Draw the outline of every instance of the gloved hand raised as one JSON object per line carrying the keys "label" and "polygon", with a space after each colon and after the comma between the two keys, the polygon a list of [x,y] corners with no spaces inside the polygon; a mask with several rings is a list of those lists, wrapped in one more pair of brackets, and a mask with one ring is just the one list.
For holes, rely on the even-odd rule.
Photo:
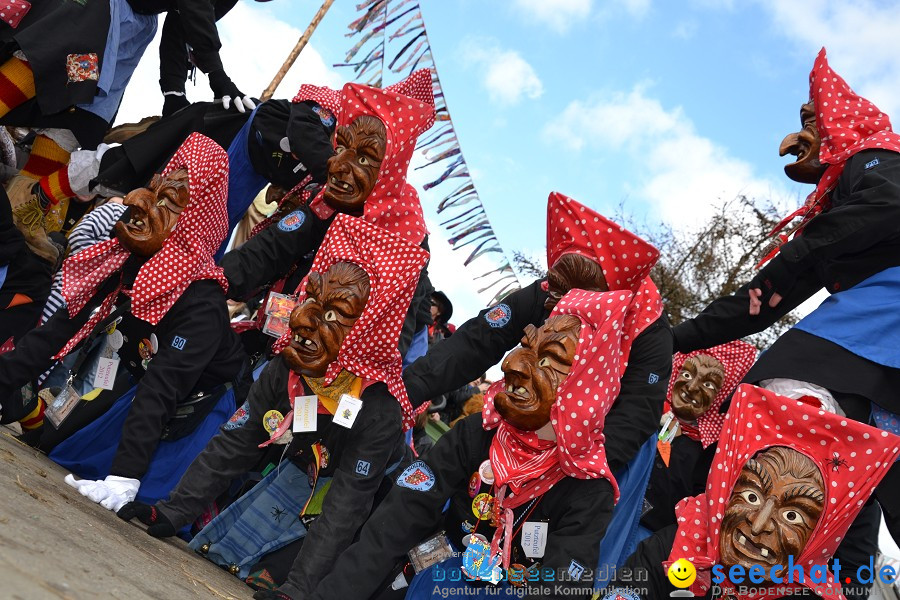
{"label": "gloved hand raised", "polygon": [[223,70],[219,70],[209,73],[209,83],[216,100],[221,100],[226,111],[230,108],[232,100],[234,100],[234,107],[238,112],[243,113],[248,109],[252,110],[257,107],[250,97],[242,93]]}

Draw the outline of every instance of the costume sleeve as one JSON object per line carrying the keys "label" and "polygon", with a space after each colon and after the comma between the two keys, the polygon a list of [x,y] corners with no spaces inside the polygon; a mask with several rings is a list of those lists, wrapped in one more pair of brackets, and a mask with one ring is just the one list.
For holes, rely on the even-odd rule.
{"label": "costume sleeve", "polygon": [[294,103],[290,103],[287,133],[291,140],[303,140],[299,148],[290,147],[292,151],[308,170],[315,183],[325,184],[327,176],[327,162],[334,153],[334,146],[320,115],[313,108],[320,108],[318,104],[311,100]]}
{"label": "costume sleeve", "polygon": [[502,359],[505,353],[517,345],[522,338],[524,329],[528,324],[541,325],[546,311],[543,304],[548,295],[540,287],[541,281],[537,281],[527,287],[511,294],[500,303],[483,311],[459,327],[454,334],[431,347],[426,355],[413,363],[404,373],[404,380],[410,400],[415,407],[440,395],[468,384]]}
{"label": "costume sleeve", "polygon": [[[221,44],[216,25],[215,1],[211,0],[177,0],[178,19],[183,42],[191,47],[195,62],[198,68],[205,73],[222,70],[223,66],[219,54]],[[174,16],[171,10],[167,15],[167,21]]]}
{"label": "costume sleeve", "polygon": [[228,299],[243,300],[260,288],[284,276],[293,265],[320,245],[328,226],[329,222],[319,220],[308,208],[302,207],[288,214],[277,223],[265,229],[239,247],[227,253],[222,259],[220,263],[229,282]]}
{"label": "costume sleeve", "polygon": [[851,255],[866,251],[889,237],[896,237],[900,228],[900,154],[887,151],[872,150],[860,152],[849,159],[832,195],[832,207],[811,220],[799,235],[782,246],[780,253],[784,257],[785,265],[791,273],[796,274],[843,255]]}
{"label": "costume sleeve", "polygon": [[263,425],[263,415],[272,408],[285,408],[275,404],[272,399],[279,399],[281,405],[289,404],[285,395],[287,369],[281,357],[277,357],[265,367],[256,383],[252,385],[246,402],[209,442],[188,468],[167,500],[159,502],[156,506],[172,523],[177,529],[191,522],[230,485],[232,479],[249,471],[266,451],[257,446],[270,438]]}
{"label": "costume sleeve", "polygon": [[141,479],[147,469],[166,424],[174,413],[178,401],[186,397],[194,388],[219,346],[228,326],[227,314],[220,295],[207,295],[195,281],[169,310],[160,322],[155,331],[159,346],[137,388],[131,408],[123,426],[122,438],[110,469],[112,475]]}
{"label": "costume sleeve", "polygon": [[672,525],[657,532],[640,543],[633,554],[626,560],[624,569],[617,569],[615,578],[609,583],[609,588],[619,587],[642,590],[641,598],[669,598],[669,593],[675,589],[668,580],[662,564],[669,557],[677,531],[677,525]]}
{"label": "costume sleeve", "polygon": [[653,432],[658,428],[672,367],[672,331],[665,316],[661,316],[635,339],[630,351],[629,362],[622,378],[620,392],[605,420],[604,430],[607,461],[612,472],[617,473],[627,465]]}
{"label": "costume sleeve", "polygon": [[404,320],[398,341],[398,345],[401,356],[405,356],[409,349],[415,334],[428,325],[421,321],[422,309],[422,305],[428,305],[430,314],[430,297],[434,290],[429,278],[426,265],[420,273],[419,279]]}
{"label": "costume sleeve", "polygon": [[466,488],[468,478],[472,471],[469,450],[481,448],[484,434],[480,413],[463,420],[441,437],[431,449],[398,477],[397,481],[418,469],[423,474],[415,489],[396,484],[366,523],[361,532],[359,541],[343,552],[329,575],[323,579],[311,597],[317,600],[331,600],[337,598],[369,598],[386,584],[386,580],[397,563],[414,547],[437,530],[442,519],[442,508],[453,494]]}
{"label": "costume sleeve", "polygon": [[[392,457],[399,457],[403,445],[402,420],[399,404],[389,393],[385,384],[375,384],[365,390],[362,396],[365,414],[361,411],[351,430],[324,502],[321,514],[310,527],[299,555],[294,562],[286,583],[278,589],[295,598],[307,598],[350,545],[356,533],[370,515],[375,495],[384,478],[385,471]],[[361,597],[355,595],[330,597]]]}
{"label": "costume sleeve", "polygon": [[[716,299],[698,315],[675,326],[673,330],[675,341],[674,350],[683,353],[711,347],[738,339],[765,330],[809,298],[823,286],[818,276],[812,270],[798,276],[793,287],[775,308],[771,308],[764,301],[758,315],[749,315],[749,284],[742,286],[734,294]],[[762,276],[781,258],[777,256],[760,271]]]}
{"label": "costume sleeve", "polygon": [[[577,589],[591,588],[593,579],[582,578],[583,571],[595,569],[598,562],[600,543],[610,522],[614,505],[614,494],[611,484],[605,479],[579,481],[576,491],[567,497],[560,515],[551,515],[551,522],[556,524],[549,533],[545,554],[541,563],[541,570],[552,569],[556,574],[567,573],[567,580],[543,586],[540,598],[568,598],[582,596],[573,592]],[[551,590],[547,596],[547,586]]]}

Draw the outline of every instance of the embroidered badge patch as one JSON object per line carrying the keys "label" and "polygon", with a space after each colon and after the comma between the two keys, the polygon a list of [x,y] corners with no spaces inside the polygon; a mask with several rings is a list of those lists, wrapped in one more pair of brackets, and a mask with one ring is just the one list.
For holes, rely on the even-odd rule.
{"label": "embroidered badge patch", "polygon": [[419,491],[427,491],[431,489],[436,481],[433,472],[429,466],[421,460],[417,460],[405,469],[396,480],[396,485]]}
{"label": "embroidered badge patch", "polygon": [[322,123],[327,127],[331,127],[335,122],[335,118],[331,112],[327,109],[319,106],[315,106],[311,108],[319,117]]}
{"label": "embroidered badge patch", "polygon": [[638,596],[634,593],[628,590],[617,588],[604,596],[603,596],[602,600],[640,600]]}
{"label": "embroidered badge patch", "polygon": [[274,410],[268,410],[263,417],[263,425],[265,430],[271,435],[276,431],[281,424],[284,418],[281,412]]}
{"label": "embroidered badge patch", "polygon": [[171,346],[178,350],[183,350],[188,339],[178,336],[174,336]]}
{"label": "embroidered badge patch", "polygon": [[659,377],[656,373],[650,373],[649,377],[648,378],[648,384],[654,384],[658,382],[660,378]]}
{"label": "embroidered badge patch", "polygon": [[579,581],[585,570],[584,566],[580,565],[576,560],[572,560],[568,568],[567,573],[571,576],[573,580]]}
{"label": "embroidered badge patch", "polygon": [[356,473],[363,476],[368,476],[370,468],[370,464],[368,461],[360,460],[357,463],[355,470]]}
{"label": "embroidered badge patch", "polygon": [[76,83],[91,80],[95,81],[99,79],[99,61],[97,53],[90,53],[86,54],[69,54],[66,59],[66,68],[69,83]]}
{"label": "embroidered badge patch", "polygon": [[279,229],[286,232],[293,231],[302,226],[305,221],[305,215],[302,210],[297,210],[290,213],[281,219],[278,224]]}
{"label": "embroidered badge patch", "polygon": [[239,407],[224,426],[224,430],[232,430],[240,428],[246,423],[249,418],[249,400]]}
{"label": "embroidered badge patch", "polygon": [[879,163],[879,159],[877,158],[865,164],[864,168],[867,170],[872,168],[878,165]]}
{"label": "embroidered badge patch", "polygon": [[488,311],[484,317],[488,324],[493,328],[500,328],[506,325],[509,321],[511,317],[511,310],[509,306],[505,304],[499,304]]}

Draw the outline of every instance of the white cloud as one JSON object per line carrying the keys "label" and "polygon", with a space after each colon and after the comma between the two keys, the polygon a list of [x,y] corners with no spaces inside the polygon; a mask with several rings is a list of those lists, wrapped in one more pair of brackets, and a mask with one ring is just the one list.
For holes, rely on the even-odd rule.
{"label": "white cloud", "polygon": [[900,78],[900,22],[897,18],[897,4],[860,0],[854,2],[786,2],[779,0],[759,0],[772,17],[776,29],[795,44],[795,51],[803,53],[811,69],[816,54],[823,45],[827,48],[830,64],[850,85],[855,91],[873,101],[884,111],[900,119],[900,97],[897,93],[897,82]]}
{"label": "white cloud", "polygon": [[658,212],[659,219],[677,226],[688,226],[707,215],[723,200],[730,200],[739,194],[772,199],[788,207],[797,200],[785,193],[781,183],[757,177],[750,163],[729,154],[728,150],[696,132],[693,124],[679,106],[668,110],[639,87],[628,93],[620,93],[596,97],[588,101],[574,101],[563,111],[562,115],[544,129],[545,138],[568,146],[573,151],[589,148],[607,152],[610,161],[624,160],[621,169],[637,167],[639,171],[628,173],[634,183],[625,184],[631,194],[650,203]]}
{"label": "white cloud", "polygon": [[[302,33],[300,30],[274,17],[268,8],[251,3],[239,3],[217,24],[222,44],[221,57],[226,70],[240,90],[252,96],[258,96],[266,88]],[[164,16],[161,16],[156,38],[148,47],[126,91],[122,105],[116,119],[116,123],[135,122],[146,116],[160,113],[164,101],[158,86],[159,66],[158,49]],[[342,77],[328,66],[312,45],[307,45],[277,90],[275,97],[292,98],[302,82],[337,87],[343,83]],[[191,101],[212,100],[212,95],[204,75],[198,71],[197,85],[187,82],[187,96]]]}
{"label": "white cloud", "polygon": [[698,23],[694,20],[687,20],[676,23],[676,24],[672,31],[672,37],[683,40],[690,40],[695,36],[699,28]]}
{"label": "white cloud", "polygon": [[543,94],[543,84],[532,66],[516,51],[501,48],[496,40],[489,38],[466,38],[461,44],[461,54],[467,62],[479,69],[482,83],[492,101],[508,106],[516,105],[525,97],[534,100]]}
{"label": "white cloud", "polygon": [[[572,25],[582,21],[590,14],[593,2],[592,0],[515,0],[514,8],[525,16],[527,20],[536,21],[545,24],[558,33],[564,33],[569,30]],[[628,0],[632,2],[643,2],[646,0]]]}

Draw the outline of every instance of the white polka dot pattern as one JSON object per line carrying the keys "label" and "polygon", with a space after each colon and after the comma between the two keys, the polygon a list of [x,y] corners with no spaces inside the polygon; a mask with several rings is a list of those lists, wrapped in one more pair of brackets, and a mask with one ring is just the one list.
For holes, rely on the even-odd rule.
{"label": "white polka dot pattern", "polygon": [[[343,341],[335,362],[330,365],[326,373],[326,382],[330,383],[344,368],[358,376],[385,383],[402,408],[404,431],[412,427],[415,413],[408,398],[402,379],[402,360],[397,346],[400,332],[421,271],[428,259],[428,252],[400,237],[360,219],[344,214],[338,214],[328,230],[309,271],[322,273],[337,262],[352,262],[365,270],[370,279],[370,294],[364,310]],[[274,343],[273,350],[278,353],[290,342],[288,333]],[[306,299],[306,277],[297,289],[299,303]]]}
{"label": "white polka dot pattern", "polygon": [[[805,547],[796,561],[810,573],[810,566],[828,564],[846,531],[900,452],[900,438],[885,431],[822,410],[816,400],[793,400],[748,384],[741,384],[737,389],[719,439],[705,494],[684,499],[677,505],[678,531],[671,553],[663,568],[680,558],[689,559],[698,570],[698,578],[691,591],[702,596],[710,585],[710,567],[719,561],[719,525],[740,472],[748,460],[764,449],[774,446],[786,446],[803,453],[816,463],[822,474],[826,490],[825,507]],[[829,583],[818,585],[810,582],[808,586],[824,597],[838,597],[839,589],[829,571]],[[743,597],[752,600],[756,594]]]}
{"label": "white polka dot pattern", "polygon": [[557,192],[552,192],[548,198],[547,221],[547,265],[553,265],[563,254],[574,253],[587,257],[600,265],[611,291],[626,290],[635,293],[625,319],[622,346],[623,360],[626,366],[631,345],[636,337],[662,315],[662,301],[656,286],[648,276],[659,257],[659,251],[647,242],[575,200]]}
{"label": "white polka dot pattern", "polygon": [[[413,73],[405,80],[383,89],[354,83],[346,84],[341,91],[337,115],[338,125],[348,125],[361,115],[375,116],[383,122],[387,131],[387,147],[375,187],[365,203],[363,219],[418,244],[422,242],[427,232],[422,209],[417,192],[405,179],[418,136],[431,127],[435,119],[435,113],[431,73],[427,68]],[[312,203],[313,207],[322,201],[321,193]]]}
{"label": "white polka dot pattern", "polygon": [[700,355],[710,355],[724,365],[725,377],[719,392],[707,412],[697,419],[696,429],[682,422],[683,432],[696,441],[700,441],[704,449],[718,440],[726,415],[719,412],[720,407],[729,398],[755,361],[757,356],[757,348],[745,342],[736,340],[718,346],[685,354],[677,353],[673,356],[673,367],[666,398],[671,402],[673,385],[679,376],[682,367],[687,359]]}
{"label": "white polka dot pattern", "polygon": [[559,302],[551,315],[573,315],[578,317],[582,324],[571,370],[558,389],[556,401],[551,410],[551,423],[557,438],[556,443],[539,440],[536,433],[518,430],[501,418],[494,405],[494,396],[506,385],[500,379],[486,393],[483,420],[485,429],[498,429],[491,446],[490,456],[497,488],[507,484],[510,493],[501,501],[504,508],[514,508],[544,493],[565,476],[583,479],[604,478],[610,480],[618,500],[618,485],[606,462],[603,428],[606,415],[619,393],[621,376],[625,368],[620,355],[624,319],[632,298],[631,291],[592,292],[571,289]]}
{"label": "white polka dot pattern", "polygon": [[340,105],[341,91],[323,86],[319,86],[308,84],[302,84],[298,92],[292,100],[293,104],[308,100],[314,101],[334,114],[338,114]]}
{"label": "white polka dot pattern", "polygon": [[807,198],[803,206],[781,221],[772,232],[776,233],[798,216],[802,217],[798,230],[819,213],[830,208],[830,193],[841,174],[848,159],[863,150],[878,149],[900,152],[900,135],[893,132],[889,117],[870,101],[856,94],[843,79],[829,67],[824,46],[818,54],[810,75],[810,99],[814,101],[816,110],[816,122],[821,141],[819,158],[821,163],[829,165],[813,192]]}
{"label": "white polka dot pattern", "polygon": [[[203,279],[216,279],[226,292],[229,285],[221,269],[215,265],[214,255],[228,232],[228,220],[226,207],[229,163],[226,151],[210,139],[198,133],[189,136],[163,171],[164,175],[182,167],[188,170],[190,200],[178,219],[177,226],[164,243],[161,249],[140,268],[131,291],[132,302],[130,312],[138,318],[156,325],[192,282]],[[62,290],[70,315],[77,314],[93,296],[98,286],[108,277],[120,269],[130,254],[116,238],[96,244],[69,258],[63,263]],[[121,286],[104,300],[100,309],[54,358],[64,356],[104,318],[110,313]]]}
{"label": "white polka dot pattern", "polygon": [[31,3],[25,0],[5,0],[0,3],[0,20],[4,21],[13,29],[17,28],[21,21],[31,8]]}

